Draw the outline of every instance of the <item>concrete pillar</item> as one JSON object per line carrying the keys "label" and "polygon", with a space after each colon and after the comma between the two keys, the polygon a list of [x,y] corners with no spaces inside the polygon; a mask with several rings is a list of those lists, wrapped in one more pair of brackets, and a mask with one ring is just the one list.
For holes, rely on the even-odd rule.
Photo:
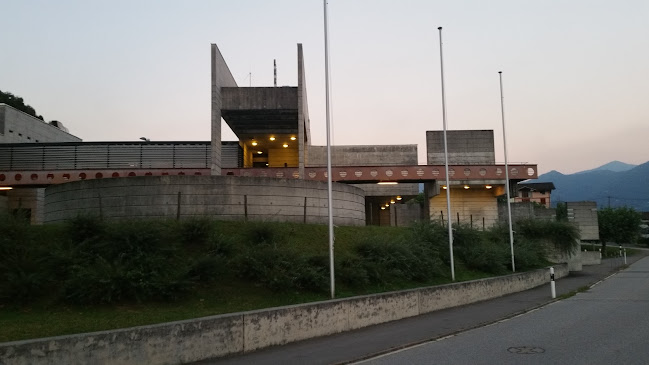
{"label": "concrete pillar", "polygon": [[227,65],[216,44],[211,44],[211,175],[221,175],[221,120],[222,114],[221,112],[222,102],[221,87],[238,87]]}

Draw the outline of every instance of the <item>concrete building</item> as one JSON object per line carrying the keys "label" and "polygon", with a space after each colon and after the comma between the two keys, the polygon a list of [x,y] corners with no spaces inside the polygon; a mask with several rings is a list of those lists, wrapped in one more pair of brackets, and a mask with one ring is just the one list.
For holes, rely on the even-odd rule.
{"label": "concrete building", "polygon": [[59,122],[50,124],[5,104],[0,104],[0,143],[34,143],[57,142],[80,142],[81,139],[69,133]]}
{"label": "concrete building", "polygon": [[[106,212],[105,216],[119,218],[167,215],[176,216],[209,215],[234,219],[253,218],[319,222],[322,217],[321,183],[327,180],[326,147],[311,144],[306,82],[302,45],[297,45],[297,86],[269,87],[241,87],[237,85],[223,56],[216,45],[211,44],[211,138],[209,142],[99,142],[83,143],[73,136],[73,140],[55,140],[62,143],[37,143],[30,145],[8,143],[0,146],[0,187],[50,188],[43,194],[21,195],[19,199],[0,199],[0,210],[4,203],[9,209],[30,208],[33,222],[57,221],[81,212]],[[493,130],[448,131],[451,182],[449,187],[444,186],[445,176],[442,131],[427,131],[427,165],[418,165],[417,145],[370,145],[332,146],[332,178],[339,211],[334,219],[341,224],[404,225],[420,219],[446,219],[445,188],[451,191],[453,221],[487,228],[498,220],[497,200],[504,192],[505,179],[504,166],[495,164]],[[509,165],[509,176],[512,183],[536,177],[536,165]],[[221,141],[221,120],[226,122],[237,137],[238,141]],[[428,204],[402,205],[420,192],[422,185]],[[213,184],[221,188],[210,189],[205,175],[228,178]],[[186,175],[168,187],[171,175]],[[142,176],[132,182],[108,180]],[[104,197],[102,191],[110,191],[121,196]],[[208,200],[207,208],[199,203],[201,195]],[[247,206],[257,210],[258,214],[249,214]],[[269,189],[273,198],[259,193]],[[364,219],[359,219],[358,211],[364,212]],[[300,185],[291,180],[305,180]],[[220,209],[217,202],[224,202]]]}
{"label": "concrete building", "polygon": [[[28,145],[50,142],[80,142],[81,139],[69,133],[67,129],[60,123],[47,123],[41,120],[5,104],[0,104],[0,144],[23,144]],[[40,187],[16,187],[12,189],[0,186],[0,211],[7,211],[29,217],[30,221],[36,224],[42,222],[43,218],[44,188]]]}

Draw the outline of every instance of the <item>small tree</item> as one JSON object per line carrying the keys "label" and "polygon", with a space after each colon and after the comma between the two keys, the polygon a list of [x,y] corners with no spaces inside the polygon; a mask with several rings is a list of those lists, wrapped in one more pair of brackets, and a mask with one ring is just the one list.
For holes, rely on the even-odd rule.
{"label": "small tree", "polygon": [[631,208],[625,207],[619,208],[604,208],[598,211],[598,222],[600,239],[604,244],[607,242],[615,242],[620,244],[625,243],[636,243],[640,233],[640,226],[642,222],[640,213]]}

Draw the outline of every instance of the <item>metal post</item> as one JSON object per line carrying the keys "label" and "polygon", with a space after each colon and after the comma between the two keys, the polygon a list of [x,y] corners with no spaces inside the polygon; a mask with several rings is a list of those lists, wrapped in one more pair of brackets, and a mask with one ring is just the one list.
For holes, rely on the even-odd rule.
{"label": "metal post", "polygon": [[554,268],[550,266],[551,290],[552,299],[555,299],[556,297],[555,278]]}
{"label": "metal post", "polygon": [[504,103],[504,99],[502,77],[502,71],[499,71],[500,86],[501,100],[501,110],[503,129],[503,139],[504,149],[506,184],[506,191],[508,214],[508,219],[510,240],[511,256],[512,271],[515,272],[514,243],[511,209],[510,194],[509,173],[507,151],[506,137],[505,124]]}
{"label": "metal post", "polygon": [[438,27],[440,43],[440,59],[441,81],[442,102],[443,122],[444,151],[445,157],[445,166],[446,188],[447,211],[448,223],[448,237],[449,241],[450,263],[452,280],[455,281],[454,257],[453,252],[453,238],[451,216],[450,191],[448,158],[447,137],[446,129],[447,125],[446,116],[445,90],[444,87],[444,75],[443,66],[442,27]]}
{"label": "metal post", "polygon": [[624,259],[624,263],[625,265],[627,264],[627,260],[626,249],[623,250]]}
{"label": "metal post", "polygon": [[329,247],[330,265],[330,284],[331,298],[335,298],[335,284],[334,261],[334,241],[333,218],[333,214],[332,183],[331,150],[330,105],[329,65],[328,40],[327,0],[323,0],[324,10],[324,37],[325,59],[326,113],[327,160],[328,203]]}

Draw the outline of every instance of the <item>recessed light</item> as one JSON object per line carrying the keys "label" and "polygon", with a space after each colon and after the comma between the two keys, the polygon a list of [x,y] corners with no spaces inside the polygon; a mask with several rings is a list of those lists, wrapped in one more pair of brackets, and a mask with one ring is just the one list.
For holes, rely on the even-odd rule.
{"label": "recessed light", "polygon": [[491,189],[492,187],[492,185],[486,185],[485,188],[487,189]]}
{"label": "recessed light", "polygon": [[445,186],[446,185],[442,186],[442,189],[446,190],[448,188]]}
{"label": "recessed light", "polygon": [[277,138],[273,137],[268,138],[271,140],[269,141],[275,141],[275,139]]}
{"label": "recessed light", "polygon": [[282,146],[285,148],[289,147],[290,146],[286,143],[285,142]]}
{"label": "recessed light", "polygon": [[257,151],[257,155],[258,154],[260,155],[264,153],[261,151]]}
{"label": "recessed light", "polygon": [[250,144],[252,144],[252,146],[257,146],[258,144],[258,142],[254,141]]}
{"label": "recessed light", "polygon": [[290,138],[293,142],[294,140],[295,142],[296,138],[295,136],[291,136]]}
{"label": "recessed light", "polygon": [[403,199],[402,198],[401,196],[397,196],[397,198],[395,198],[399,201]]}
{"label": "recessed light", "polygon": [[471,188],[467,185],[464,185],[464,189],[468,189],[467,190]]}

